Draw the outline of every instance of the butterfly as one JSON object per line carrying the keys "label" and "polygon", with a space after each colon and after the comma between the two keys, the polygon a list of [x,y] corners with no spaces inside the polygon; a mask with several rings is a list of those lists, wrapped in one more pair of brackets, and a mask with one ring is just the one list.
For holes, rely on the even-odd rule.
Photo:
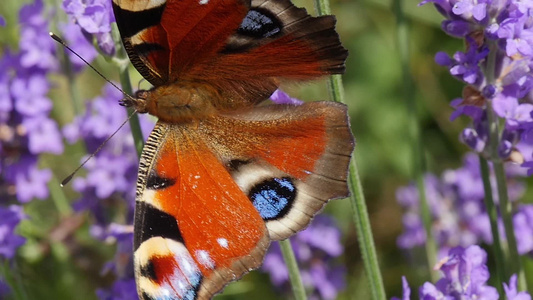
{"label": "butterfly", "polygon": [[300,81],[343,72],[347,52],[342,46],[335,30],[334,16],[310,17],[304,9],[296,7],[288,0],[113,0],[114,13],[124,46],[133,65],[154,88],[138,91],[134,97],[122,100],[122,104],[157,117],[158,121],[144,146],[139,165],[134,226],[134,266],[138,293],[141,299],[209,299],[227,284],[260,265],[271,241],[286,239],[307,226],[313,217],[330,199],[346,197],[349,193],[346,181],[349,163],[354,146],[346,105],[332,102],[316,102],[299,105],[262,105],[284,80]]}

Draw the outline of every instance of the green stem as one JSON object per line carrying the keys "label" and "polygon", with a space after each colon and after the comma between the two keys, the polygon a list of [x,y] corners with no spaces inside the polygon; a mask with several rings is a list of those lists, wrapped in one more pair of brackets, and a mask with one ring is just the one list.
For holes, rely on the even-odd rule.
{"label": "green stem", "polygon": [[290,280],[294,295],[296,300],[303,300],[307,299],[305,291],[300,274],[296,259],[289,239],[285,239],[287,240],[279,241],[280,248],[286,265],[288,269],[289,275]]}
{"label": "green stem", "polygon": [[386,299],[385,289],[384,289],[382,277],[376,252],[369,218],[362,187],[361,181],[359,176],[358,169],[354,155],[351,160],[349,182],[352,194],[349,198],[354,212],[354,220],[358,238],[361,253],[370,286],[371,295],[374,300],[381,300]]}
{"label": "green stem", "polygon": [[424,177],[425,167],[425,163],[423,146],[417,111],[412,78],[409,72],[409,49],[408,45],[409,39],[409,35],[408,26],[403,13],[402,6],[402,0],[394,0],[393,5],[397,21],[397,34],[402,73],[404,92],[409,114],[408,119],[410,120],[409,131],[413,146],[413,173],[419,194],[420,207],[420,211],[426,235],[426,241],[425,246],[429,272],[433,282],[437,281],[439,277],[437,272],[432,268],[436,264],[437,252],[437,246],[432,234],[432,216],[426,196]]}
{"label": "green stem", "polygon": [[48,185],[50,193],[51,198],[53,201],[60,215],[64,217],[72,214],[73,210],[67,197],[65,196],[63,188],[61,188],[60,183],[54,175]]}
{"label": "green stem", "polygon": [[[365,199],[357,165],[354,150],[350,165],[349,184],[351,192],[350,201],[354,214],[354,221],[365,268],[369,282],[372,299],[377,300],[386,299],[386,295],[383,282],[376,251]],[[341,75],[332,75],[328,80],[328,88],[330,95],[330,99],[337,102],[345,103],[344,96],[344,90]],[[331,14],[329,0],[314,0],[315,8],[318,15],[327,15]]]}
{"label": "green stem", "polygon": [[518,252],[516,238],[514,234],[514,228],[512,222],[512,206],[508,198],[507,183],[503,163],[500,159],[499,161],[493,161],[494,172],[495,174],[498,192],[498,196],[500,207],[500,212],[503,222],[507,240],[509,252],[509,267],[510,273],[507,278],[509,278],[511,274],[518,274],[518,282],[519,290],[526,290],[526,285],[525,274],[521,269],[520,256]]}
{"label": "green stem", "polygon": [[500,295],[503,295],[502,284],[505,280],[505,258],[498,230],[498,213],[492,195],[492,189],[490,179],[490,172],[488,163],[486,159],[484,159],[482,155],[479,155],[480,166],[485,196],[484,199],[485,204],[489,218],[491,227],[491,231],[493,238],[493,242],[492,246],[496,265],[496,272],[497,276],[496,281],[496,286]]}
{"label": "green stem", "polygon": [[[502,218],[506,235],[508,254],[508,266],[506,279],[513,274],[518,274],[518,285],[519,289],[526,289],[525,273],[521,269],[520,257],[517,248],[516,238],[514,234],[514,230],[512,222],[512,206],[508,197],[507,182],[503,163],[498,153],[498,148],[501,134],[499,126],[499,120],[493,109],[492,101],[488,100],[486,104],[487,116],[489,127],[489,150],[490,160],[492,161],[495,175],[499,202],[500,214]],[[490,50],[484,72],[488,84],[494,84],[495,80],[496,59],[498,54],[499,49],[495,42],[489,42],[489,48]]]}

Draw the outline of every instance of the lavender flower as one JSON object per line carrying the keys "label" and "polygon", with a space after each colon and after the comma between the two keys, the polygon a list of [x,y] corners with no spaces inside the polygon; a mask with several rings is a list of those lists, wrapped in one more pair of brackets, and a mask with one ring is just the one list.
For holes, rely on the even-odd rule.
{"label": "lavender flower", "polygon": [[[442,22],[442,30],[455,37],[464,38],[466,43],[466,52],[456,52],[452,58],[440,51],[435,57],[436,62],[449,68],[451,75],[468,84],[461,101],[453,101],[452,106],[457,110],[452,116],[452,120],[462,113],[472,118],[472,126],[464,130],[461,140],[473,150],[491,157],[498,156],[502,159],[508,159],[513,153],[521,150],[519,144],[532,142],[526,137],[533,128],[533,105],[529,104],[531,91],[533,87],[533,72],[531,68],[533,56],[533,27],[530,21],[533,8],[528,2],[514,0],[504,1],[482,1],[462,0],[458,1],[440,0],[424,0],[421,5],[432,2],[440,13],[447,19]],[[506,122],[498,131],[497,153],[490,153],[492,148],[487,146],[489,127],[486,116],[487,109],[493,110],[495,115]],[[523,167],[531,168],[533,157],[531,153],[521,153],[526,162]],[[478,113],[474,116],[468,112],[474,107],[484,112],[485,118]]]}
{"label": "lavender flower", "polygon": [[[60,26],[63,36],[71,48],[88,62],[91,62],[97,57],[98,53],[93,46],[88,40],[84,34],[82,28],[76,24],[72,23],[68,23]],[[87,66],[84,62],[79,59],[79,58],[69,51],[67,53],[70,59],[73,64],[76,71],[80,71]]]}
{"label": "lavender flower", "polygon": [[[307,229],[299,233],[290,240],[301,269],[302,280],[305,286],[313,289],[314,295],[318,296],[322,299],[335,299],[339,291],[345,288],[345,269],[339,266],[333,267],[331,264],[334,258],[340,256],[343,251],[340,241],[340,232],[332,219],[323,215],[317,215],[313,221]],[[284,263],[278,243],[272,245],[265,257],[264,263],[261,269],[269,273],[272,282],[281,290],[289,290],[289,278],[288,271]]]}
{"label": "lavender flower", "polygon": [[111,1],[101,0],[63,0],[63,7],[65,11],[80,27],[85,35],[91,38],[96,38],[99,48],[106,54],[111,56],[115,53],[114,43],[111,34],[111,23],[114,22],[114,16],[111,7]]}
{"label": "lavender flower", "polygon": [[[429,300],[446,299],[478,299],[493,300],[500,299],[496,288],[487,285],[490,274],[486,265],[487,255],[485,251],[477,245],[473,245],[466,248],[459,247],[453,248],[448,252],[447,256],[440,261],[436,268],[442,273],[442,278],[434,284],[429,282],[424,283],[419,289],[419,299]],[[506,296],[516,295],[516,275],[511,280],[509,289],[506,288]],[[409,294],[410,290],[405,277],[402,278],[404,294],[402,300],[409,299]],[[524,300],[529,298],[523,298]]]}
{"label": "lavender flower", "polygon": [[13,258],[18,247],[19,247],[25,243],[25,238],[21,237],[13,232],[21,220],[25,218],[25,215],[21,206],[12,205],[8,207],[0,207],[0,256],[9,259]]}
{"label": "lavender flower", "polygon": [[[133,231],[131,226],[118,225],[114,223],[113,216],[108,213],[108,205],[120,205],[125,207],[126,224],[133,224],[134,201],[138,159],[131,132],[121,129],[84,167],[88,173],[85,178],[79,177],[74,179],[73,188],[81,194],[81,199],[74,203],[74,208],[79,211],[84,210],[89,210],[94,218],[94,223],[91,227],[91,235],[101,241],[117,243],[117,251],[114,259],[105,265],[102,274],[112,272],[118,279],[109,290],[101,289],[96,292],[100,299],[137,299],[135,284],[133,277],[132,243]],[[67,141],[72,143],[82,140],[86,146],[89,152],[93,152],[108,137],[116,130],[127,117],[126,111],[118,106],[118,102],[122,97],[122,93],[108,83],[102,90],[102,95],[87,103],[85,115],[77,116],[73,122],[62,129]],[[141,115],[141,126],[146,136],[153,126],[153,122]],[[108,108],[117,105],[117,110]]]}
{"label": "lavender flower", "polygon": [[134,299],[138,299],[134,276],[133,265],[133,227],[129,225],[128,226],[112,223],[106,228],[96,225],[91,228],[91,233],[96,237],[104,241],[117,244],[117,251],[114,259],[106,264],[102,272],[104,274],[109,272],[113,272],[117,278],[110,289],[99,289],[96,293],[101,300],[115,300],[122,299],[127,300]]}
{"label": "lavender flower", "polygon": [[[432,217],[432,233],[442,251],[458,246],[466,247],[480,243],[492,243],[492,236],[489,219],[484,204],[484,193],[478,158],[473,153],[464,157],[464,166],[458,169],[445,171],[440,179],[433,175],[429,174],[425,177],[426,194]],[[403,218],[404,232],[398,239],[397,243],[400,248],[407,249],[423,245],[426,239],[425,231],[419,213],[418,192],[414,184],[398,189],[396,195],[398,201],[406,210]],[[519,247],[519,252],[523,254],[533,250],[533,229],[530,225],[533,219],[533,210],[529,209],[531,205],[522,205],[515,215],[514,220]],[[524,173],[509,169],[508,176],[508,184],[510,201],[517,201],[524,193],[524,185],[515,179]]]}
{"label": "lavender flower", "polygon": [[[96,217],[98,225],[105,226],[109,224],[111,220],[107,219],[105,211],[105,204],[113,199],[124,199],[128,209],[127,214],[131,223],[132,221],[134,202],[134,195],[138,160],[131,133],[123,130],[117,133],[96,156],[91,159],[85,166],[88,172],[86,178],[77,177],[73,182],[74,189],[82,194],[82,198],[73,206],[78,210],[90,209]],[[85,115],[79,116],[62,130],[70,144],[82,139],[89,152],[95,151],[97,147],[101,145],[105,139],[113,133],[127,117],[125,110],[118,108],[114,110],[107,109],[111,106],[116,105],[123,95],[108,83],[103,89],[103,94],[88,102]],[[147,133],[154,124],[143,116],[141,124]]]}
{"label": "lavender flower", "polygon": [[394,297],[391,298],[391,300],[410,300],[411,291],[409,285],[405,276],[402,276],[402,290],[403,288],[402,298]]}
{"label": "lavender flower", "polygon": [[515,274],[511,276],[508,286],[506,283],[503,283],[506,297],[509,300],[531,300],[531,295],[528,293],[524,291],[520,292],[518,292],[517,287],[517,275]]}
{"label": "lavender flower", "polygon": [[134,278],[130,279],[120,279],[114,282],[110,290],[105,290],[101,289],[97,290],[96,294],[100,300],[131,300],[139,298],[136,287]]}
{"label": "lavender flower", "polygon": [[55,55],[55,47],[48,34],[48,16],[44,14],[44,6],[41,0],[36,1],[22,7],[19,13],[19,19],[24,20],[20,29],[21,35],[18,54],[6,50],[0,62],[3,71],[0,77],[0,126],[2,133],[0,137],[1,166],[7,172],[2,172],[1,179],[2,184],[12,187],[0,189],[4,193],[1,198],[6,200],[15,198],[21,202],[27,202],[35,198],[44,199],[48,197],[47,183],[51,180],[51,171],[46,169],[40,170],[37,166],[37,156],[43,153],[61,154],[63,150],[63,146],[57,125],[48,115],[51,109],[51,102],[47,95],[51,84],[45,79],[48,73],[56,70],[58,64]]}

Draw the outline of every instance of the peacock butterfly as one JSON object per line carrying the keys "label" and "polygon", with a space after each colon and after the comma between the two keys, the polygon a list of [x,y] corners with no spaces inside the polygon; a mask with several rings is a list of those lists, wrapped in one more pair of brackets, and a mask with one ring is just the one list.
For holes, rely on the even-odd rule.
{"label": "peacock butterfly", "polygon": [[310,17],[304,9],[296,7],[288,0],[113,0],[113,8],[124,46],[133,65],[155,88],[138,92],[135,98],[123,100],[122,105],[133,106],[138,112],[151,114],[160,118],[145,145],[139,164],[134,231],[134,262],[138,294],[143,299],[209,299],[227,284],[260,265],[271,240],[284,240],[307,226],[313,217],[330,199],[347,197],[347,171],[354,144],[345,105],[331,102],[317,102],[300,105],[259,105],[273,93],[283,79],[300,81],[343,72],[347,52],[340,44],[333,16]]}

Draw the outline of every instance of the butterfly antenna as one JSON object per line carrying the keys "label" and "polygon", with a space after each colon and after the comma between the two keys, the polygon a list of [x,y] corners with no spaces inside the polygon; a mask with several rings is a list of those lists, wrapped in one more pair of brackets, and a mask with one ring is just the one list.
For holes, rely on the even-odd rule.
{"label": "butterfly antenna", "polygon": [[128,122],[137,111],[135,109],[128,117],[110,136],[106,138],[94,152],[88,157],[69,175],[60,183],[60,186],[63,187],[69,183],[77,172],[92,158],[102,149],[104,145],[106,145],[109,140],[114,137],[119,130]]}
{"label": "butterfly antenna", "polygon": [[52,39],[53,39],[64,47],[80,59],[92,69],[100,76],[105,80],[108,82],[118,90],[127,98],[131,100],[136,101],[135,100],[132,96],[125,92],[119,87],[114,83],[108,79],[98,70],[82,57],[66,44],[66,42],[58,36],[52,32],[48,32]]}

